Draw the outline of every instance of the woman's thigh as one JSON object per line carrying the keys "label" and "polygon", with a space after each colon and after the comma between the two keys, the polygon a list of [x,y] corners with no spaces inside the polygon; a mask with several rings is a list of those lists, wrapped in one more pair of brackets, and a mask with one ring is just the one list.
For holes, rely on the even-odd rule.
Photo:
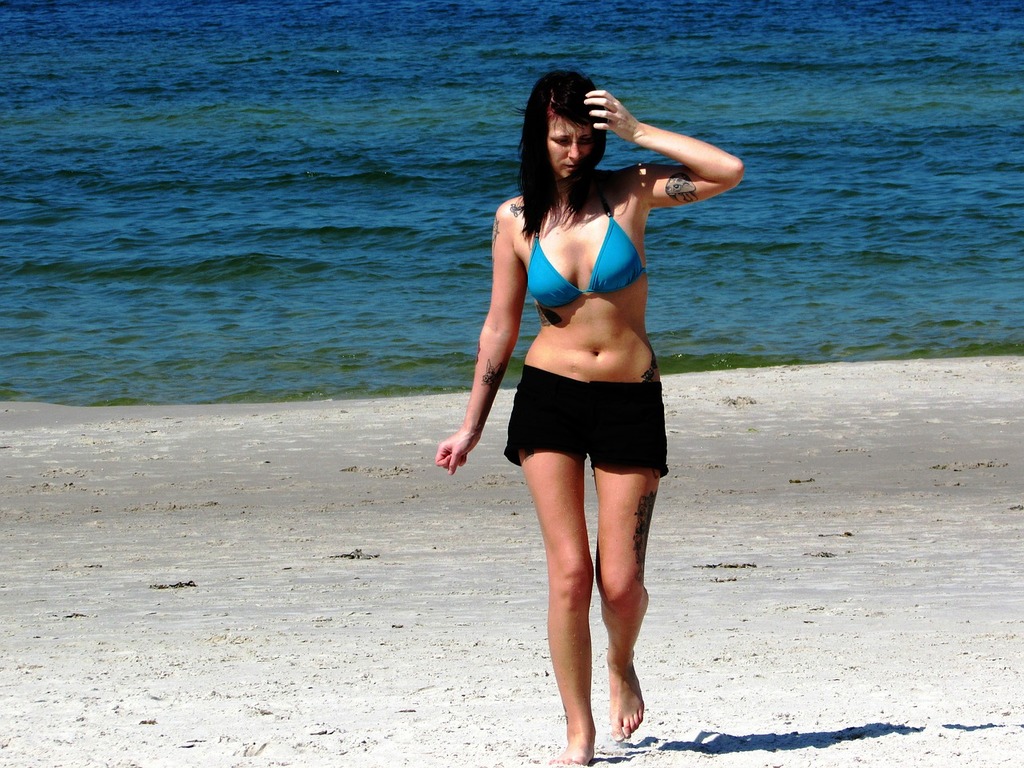
{"label": "woman's thigh", "polygon": [[602,583],[625,586],[634,581],[642,584],[648,537],[651,525],[654,506],[661,475],[659,470],[645,467],[631,467],[599,464],[594,471],[598,498],[598,548]]}
{"label": "woman's thigh", "polygon": [[535,506],[549,562],[561,563],[567,567],[579,567],[590,562],[589,544],[584,503],[584,456],[554,451],[539,450],[535,451],[520,451],[523,472]]}

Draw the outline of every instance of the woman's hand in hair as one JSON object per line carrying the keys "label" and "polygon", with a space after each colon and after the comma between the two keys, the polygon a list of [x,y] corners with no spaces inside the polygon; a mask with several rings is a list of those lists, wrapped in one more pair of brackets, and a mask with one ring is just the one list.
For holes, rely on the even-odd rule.
{"label": "woman's hand in hair", "polygon": [[594,128],[602,130],[610,130],[624,140],[631,142],[636,142],[640,124],[632,115],[625,106],[606,90],[595,90],[587,93],[584,103],[594,108],[590,110],[590,115],[602,121],[594,123]]}

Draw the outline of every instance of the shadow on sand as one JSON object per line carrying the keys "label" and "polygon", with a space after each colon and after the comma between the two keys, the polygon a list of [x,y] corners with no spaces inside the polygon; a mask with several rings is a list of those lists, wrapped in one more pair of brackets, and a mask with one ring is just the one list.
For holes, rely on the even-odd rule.
{"label": "shadow on sand", "polygon": [[694,752],[709,755],[719,755],[735,753],[761,751],[771,752],[806,749],[823,749],[845,741],[876,738],[891,735],[906,735],[923,732],[924,728],[885,723],[874,723],[827,732],[753,734],[740,736],[711,732],[700,732],[693,741],[664,741],[651,737],[624,748],[623,754],[597,759],[595,763],[615,763],[626,762],[641,754],[653,751],[678,752]]}

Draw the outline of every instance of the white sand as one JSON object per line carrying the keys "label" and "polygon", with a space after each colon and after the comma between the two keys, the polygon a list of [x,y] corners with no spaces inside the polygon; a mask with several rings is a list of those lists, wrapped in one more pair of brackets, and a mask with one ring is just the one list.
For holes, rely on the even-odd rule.
{"label": "white sand", "polygon": [[[500,456],[511,391],[502,393],[483,443],[454,479],[432,465],[436,443],[460,423],[465,395],[306,404],[82,409],[20,403],[0,405],[0,766],[512,766],[544,764],[562,748],[563,722],[546,652],[544,563],[532,508],[518,470]],[[599,739],[598,762],[639,766],[1018,766],[1024,764],[1024,358],[998,358],[832,365],[683,375],[666,379],[672,473],[660,491],[646,569],[653,603],[637,650],[649,719],[627,746]],[[607,708],[601,632],[595,611],[596,707]]]}

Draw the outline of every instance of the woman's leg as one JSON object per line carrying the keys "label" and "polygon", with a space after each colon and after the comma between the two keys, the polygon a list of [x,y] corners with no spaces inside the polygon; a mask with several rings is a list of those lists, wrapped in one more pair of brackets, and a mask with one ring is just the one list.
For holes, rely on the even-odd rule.
{"label": "woman's leg", "polygon": [[546,551],[549,587],[548,630],[549,645],[556,679],[567,720],[567,749],[554,763],[587,764],[594,758],[596,733],[591,704],[592,662],[589,616],[594,576],[584,509],[584,459],[580,456],[548,451],[521,452],[523,472],[535,504]]}
{"label": "woman's leg", "polygon": [[644,704],[633,662],[633,652],[648,605],[648,595],[644,582],[644,569],[647,543],[655,500],[661,473],[652,469],[600,465],[594,468],[599,508],[597,559],[597,580],[602,602],[602,615],[609,638],[608,661],[610,692],[610,713],[612,736],[617,740],[628,739],[644,719]]}

